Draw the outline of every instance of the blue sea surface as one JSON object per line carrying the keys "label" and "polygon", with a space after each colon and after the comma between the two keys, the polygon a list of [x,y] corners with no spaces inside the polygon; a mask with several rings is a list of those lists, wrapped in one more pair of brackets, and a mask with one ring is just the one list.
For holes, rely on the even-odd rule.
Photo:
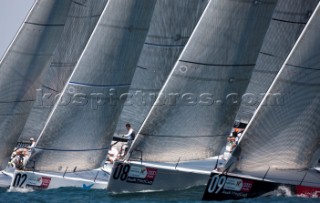
{"label": "blue sea surface", "polygon": [[[205,187],[197,187],[186,190],[177,191],[155,192],[136,193],[126,194],[111,194],[104,190],[86,190],[75,188],[62,188],[58,189],[28,192],[9,192],[5,189],[0,189],[0,202],[15,203],[56,203],[60,202],[67,203],[104,203],[108,202],[125,203],[134,203],[138,202],[143,203],[165,203],[169,202],[176,203],[204,203],[207,201],[200,201]],[[276,202],[279,203],[319,203],[320,200],[316,198],[288,197],[263,197],[259,198],[224,201],[222,203],[257,203],[255,202],[264,203]]]}

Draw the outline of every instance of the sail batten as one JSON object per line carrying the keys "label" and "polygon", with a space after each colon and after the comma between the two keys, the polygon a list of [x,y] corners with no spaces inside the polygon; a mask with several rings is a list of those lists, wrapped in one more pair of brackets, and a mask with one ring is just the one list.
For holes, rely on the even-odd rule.
{"label": "sail batten", "polygon": [[3,141],[0,144],[0,158],[1,170],[5,167],[25,124],[33,104],[36,99],[36,89],[39,84],[39,78],[49,61],[60,38],[67,16],[71,2],[70,0],[42,0],[35,2],[25,21],[19,30],[16,36],[10,45],[0,63],[0,136]]}
{"label": "sail batten", "polygon": [[[103,12],[76,66],[62,91],[59,98],[42,130],[31,156],[27,164],[27,169],[46,171],[53,171],[58,172],[76,169],[79,171],[89,170],[100,167],[106,157],[116,125],[124,103],[124,99],[118,97],[128,91],[141,50],[146,37],[156,0],[141,0],[137,1],[127,0],[108,0]],[[105,24],[112,25],[118,26],[105,26]]]}
{"label": "sail batten", "polygon": [[[168,162],[201,159],[219,155],[226,142],[226,136],[230,131],[238,106],[237,95],[241,95],[245,91],[262,44],[263,39],[270,22],[272,13],[277,1],[258,1],[262,4],[256,4],[251,1],[221,1],[211,0],[209,3],[164,85],[156,101],[139,131],[138,135],[130,150],[129,160],[140,159],[144,161]],[[164,137],[160,135],[172,135]],[[143,152],[143,157],[139,151]]]}

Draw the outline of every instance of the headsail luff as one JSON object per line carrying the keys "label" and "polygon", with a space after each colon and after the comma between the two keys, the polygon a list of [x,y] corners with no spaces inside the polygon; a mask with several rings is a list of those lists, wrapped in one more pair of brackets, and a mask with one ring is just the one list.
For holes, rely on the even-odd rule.
{"label": "headsail luff", "polygon": [[[76,171],[89,170],[100,167],[107,153],[119,117],[123,106],[124,100],[120,95],[128,91],[135,69],[141,51],[147,34],[155,3],[155,0],[141,0],[137,1],[127,0],[109,0],[86,47],[79,60],[71,76],[63,90],[60,103],[56,104],[40,136],[29,160],[27,164],[27,168],[35,170],[50,171]],[[72,102],[66,102],[68,98],[72,98]]]}
{"label": "headsail luff", "polygon": [[55,98],[58,97],[71,74],[88,40],[91,35],[98,20],[108,0],[96,0],[92,1],[82,0],[78,0],[72,2],[64,30],[59,43],[55,51],[51,61],[41,76],[39,89],[37,91],[37,99],[34,104],[20,137],[19,141],[29,140],[30,137],[37,139],[40,134],[51,111],[54,105]]}
{"label": "headsail luff", "polygon": [[204,1],[194,0],[174,1],[170,0],[158,0],[156,4],[154,13],[151,22],[149,31],[142,51],[139,60],[132,82],[129,93],[129,95],[120,117],[115,134],[125,134],[125,124],[130,123],[136,131],[138,130],[146,117],[154,102],[158,93],[163,85],[190,36],[200,17],[207,4],[207,0]]}
{"label": "headsail luff", "polygon": [[5,167],[14,147],[25,124],[28,115],[36,98],[36,89],[39,85],[39,77],[44,68],[49,61],[52,55],[63,30],[67,15],[72,0],[40,0],[35,2],[25,21],[18,32],[14,40],[11,44],[0,63],[0,136],[1,140],[0,145],[0,170]]}
{"label": "headsail luff", "polygon": [[250,122],[236,151],[235,156],[239,157],[240,161],[236,164],[236,169],[242,171],[266,171],[269,167],[272,169],[304,169],[312,167],[315,161],[319,160],[320,138],[320,125],[319,121],[320,117],[320,84],[319,80],[320,76],[320,42],[318,33],[320,28],[320,3],[316,9],[295,45],[280,70],[267,93],[268,94],[279,94],[276,100],[265,97],[259,106],[255,114]]}
{"label": "headsail luff", "polygon": [[319,1],[317,0],[280,0],[276,7],[262,47],[258,57],[257,63],[253,71],[251,79],[238,112],[236,119],[243,122],[248,123],[257,107],[258,107],[264,95],[270,86],[275,77],[299,36]]}
{"label": "headsail luff", "polygon": [[234,94],[241,94],[245,91],[259,52],[275,6],[277,1],[272,0],[260,1],[252,1],[242,0],[238,1],[228,0],[211,0],[208,5],[186,46],[160,93],[146,120],[143,124],[135,141],[130,150],[131,155],[129,159],[141,158],[145,161],[159,161],[163,162],[183,160],[202,159],[219,154],[226,141],[226,136],[229,132],[240,104],[233,104]]}

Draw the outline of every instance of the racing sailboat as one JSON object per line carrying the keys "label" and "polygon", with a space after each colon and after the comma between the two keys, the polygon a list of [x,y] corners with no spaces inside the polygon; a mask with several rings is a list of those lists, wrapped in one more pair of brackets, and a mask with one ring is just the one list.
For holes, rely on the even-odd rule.
{"label": "racing sailboat", "polygon": [[[49,62],[63,31],[68,12],[71,4],[71,0],[44,0],[40,1],[36,1],[14,39],[5,54],[0,63],[0,136],[1,140],[0,145],[0,170],[6,169],[10,157],[28,117],[31,109],[36,99],[36,94],[35,90],[39,85],[39,78],[44,69]],[[11,181],[11,173],[7,173],[9,169],[0,172],[0,179],[4,178]],[[8,187],[11,184],[6,181],[0,185]]]}
{"label": "racing sailboat", "polygon": [[[319,132],[320,126],[319,122],[320,116],[319,106],[320,96],[320,85],[319,81],[320,75],[320,41],[317,33],[320,28],[320,2],[317,7],[283,65],[247,127],[239,145],[226,165],[225,172],[213,171],[203,197],[204,200],[221,200],[254,197],[280,192],[290,195],[298,195],[312,197],[320,197],[320,174],[318,170],[320,158],[320,136]],[[270,101],[269,94],[280,94],[281,101]]]}
{"label": "racing sailboat", "polygon": [[[62,187],[105,188],[108,182],[108,174],[104,173],[97,169],[102,165],[108,150],[124,101],[116,97],[128,91],[141,50],[147,34],[154,7],[156,0],[142,0],[138,1],[124,0],[109,0],[81,56],[43,128],[24,170],[16,170],[10,189],[21,187],[47,189]],[[70,103],[65,103],[67,97],[72,99]]]}
{"label": "racing sailboat", "polygon": [[155,103],[151,109],[127,155],[126,162],[120,161],[116,162],[112,172],[107,190],[113,192],[132,192],[146,190],[158,190],[181,189],[198,185],[205,185],[208,176],[219,160],[219,155],[226,142],[226,135],[229,134],[239,105],[233,102],[235,97],[243,94],[247,86],[266,32],[270,22],[273,11],[277,1],[272,0],[260,1],[253,1],[211,0],[206,8],[188,42],[181,54],[163,87]]}

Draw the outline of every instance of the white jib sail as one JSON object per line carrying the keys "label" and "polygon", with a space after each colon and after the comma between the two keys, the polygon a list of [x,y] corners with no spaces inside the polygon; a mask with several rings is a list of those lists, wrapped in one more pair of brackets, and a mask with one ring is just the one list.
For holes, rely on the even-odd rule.
{"label": "white jib sail", "polygon": [[[236,170],[247,172],[250,171],[266,171],[270,169],[307,169],[313,166],[319,160],[320,156],[319,152],[320,146],[320,135],[319,131],[320,127],[320,80],[320,41],[319,37],[320,23],[320,4],[319,4],[279,72],[257,110],[244,133],[243,138],[234,155],[240,159],[236,166]],[[267,97],[275,94],[279,95],[276,97]]]}
{"label": "white jib sail", "polygon": [[236,120],[248,123],[261,101],[284,62],[309,19],[319,1],[317,0],[282,0],[277,3],[273,16],[262,47],[258,57],[257,63],[253,71],[251,79],[245,94],[243,96],[241,105],[237,114]]}
{"label": "white jib sail", "polygon": [[40,80],[40,85],[37,90],[36,100],[33,106],[29,116],[20,136],[19,141],[29,140],[32,136],[36,141],[40,134],[51,111],[54,106],[54,104],[71,74],[94,29],[99,18],[108,0],[96,0],[92,1],[82,0],[72,1],[72,2],[66,23],[58,45],[51,60],[51,62],[42,74]]}
{"label": "white jib sail", "polygon": [[242,0],[238,1],[228,0],[211,0],[208,5],[188,42],[160,93],[146,120],[143,124],[135,141],[130,150],[131,155],[129,159],[141,159],[147,161],[154,161],[167,162],[172,161],[202,159],[218,155],[226,142],[226,135],[230,132],[234,118],[239,106],[236,95],[242,95],[247,86],[267,29],[269,25],[273,11],[277,1],[252,1]]}
{"label": "white jib sail", "polygon": [[24,126],[29,113],[36,98],[36,90],[39,85],[39,77],[44,68],[50,60],[56,46],[63,30],[71,2],[71,0],[38,0],[34,5],[10,46],[6,52],[0,63],[0,137],[2,141],[0,143],[0,169],[3,169],[7,164],[8,160]]}
{"label": "white jib sail", "polygon": [[141,0],[137,1],[127,0],[109,0],[85,49],[64,89],[60,98],[60,102],[56,104],[38,140],[30,158],[27,164],[27,168],[34,170],[51,171],[82,171],[100,167],[107,154],[116,125],[118,119],[125,100],[121,95],[128,92],[135,68],[147,34],[155,3],[155,0]]}
{"label": "white jib sail", "polygon": [[135,130],[139,129],[155,101],[156,97],[182,51],[199,19],[208,2],[207,1],[191,0],[178,1],[166,0],[158,0],[156,4],[153,16],[151,20],[150,28],[140,56],[136,70],[133,78],[128,97],[120,117],[115,134],[119,136],[126,134],[125,124],[130,123]]}

